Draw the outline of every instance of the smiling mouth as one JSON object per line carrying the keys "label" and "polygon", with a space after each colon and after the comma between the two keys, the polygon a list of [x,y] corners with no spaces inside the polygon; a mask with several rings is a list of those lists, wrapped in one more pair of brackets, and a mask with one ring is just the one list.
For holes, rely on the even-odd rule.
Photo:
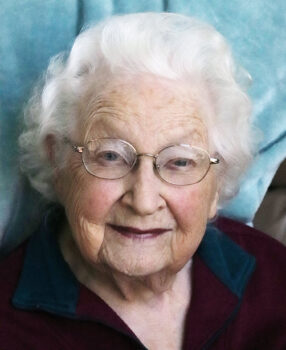
{"label": "smiling mouth", "polygon": [[135,238],[141,239],[150,238],[154,238],[159,236],[167,232],[171,231],[171,229],[162,228],[158,228],[143,230],[137,228],[131,227],[113,225],[109,225],[112,229],[124,236],[130,238],[137,239]]}

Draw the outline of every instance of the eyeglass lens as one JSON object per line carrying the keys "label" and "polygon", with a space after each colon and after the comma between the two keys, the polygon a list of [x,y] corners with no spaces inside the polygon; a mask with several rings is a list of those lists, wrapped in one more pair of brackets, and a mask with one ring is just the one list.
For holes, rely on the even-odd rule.
{"label": "eyeglass lens", "polygon": [[[87,171],[96,177],[108,179],[117,179],[126,175],[134,166],[137,160],[137,156],[135,148],[130,144],[122,140],[116,139],[98,139],[88,142],[82,154],[83,162]],[[210,166],[210,159],[207,152],[197,147],[192,147],[188,145],[174,145],[165,148],[159,152],[156,157],[155,165],[160,177],[167,182],[178,185],[193,184],[200,181],[206,174]]]}

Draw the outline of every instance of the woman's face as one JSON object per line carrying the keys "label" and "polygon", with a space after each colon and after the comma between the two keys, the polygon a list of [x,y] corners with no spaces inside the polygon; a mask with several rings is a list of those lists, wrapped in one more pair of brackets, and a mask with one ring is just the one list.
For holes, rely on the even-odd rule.
{"label": "woman's face", "polygon": [[[182,268],[195,252],[204,234],[207,220],[216,214],[217,195],[215,174],[212,166],[205,178],[200,183],[184,186],[176,186],[162,181],[154,170],[152,157],[141,157],[137,166],[123,178],[113,180],[99,179],[89,174],[83,166],[80,154],[71,151],[68,166],[57,173],[56,188],[59,198],[65,208],[70,229],[76,245],[85,261],[94,268],[105,268],[118,271],[131,276],[145,276],[164,270],[175,272]],[[79,125],[73,141],[79,145],[96,138],[106,137],[117,138],[127,141],[134,146],[138,153],[147,153],[156,154],[165,147],[172,144],[185,143],[201,147],[209,152],[207,131],[202,119],[195,94],[188,90],[184,85],[148,76],[110,80],[96,97],[91,92],[81,104],[79,113],[84,116],[85,122]]]}

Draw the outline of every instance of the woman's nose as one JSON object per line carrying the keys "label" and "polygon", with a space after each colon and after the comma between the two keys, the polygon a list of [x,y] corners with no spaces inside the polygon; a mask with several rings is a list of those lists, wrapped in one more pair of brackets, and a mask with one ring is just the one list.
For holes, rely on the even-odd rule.
{"label": "woman's nose", "polygon": [[148,157],[140,157],[138,165],[125,179],[127,183],[127,188],[126,192],[122,198],[122,202],[130,207],[138,214],[143,216],[148,215],[152,215],[157,211],[165,207],[166,203],[163,196],[162,189],[164,185],[160,179],[157,175],[153,163],[153,159]]}

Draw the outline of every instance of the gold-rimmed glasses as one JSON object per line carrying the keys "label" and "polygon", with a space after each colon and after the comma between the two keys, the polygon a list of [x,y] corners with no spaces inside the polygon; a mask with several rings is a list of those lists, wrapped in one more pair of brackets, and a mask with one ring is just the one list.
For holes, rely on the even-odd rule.
{"label": "gold-rimmed glasses", "polygon": [[205,150],[199,147],[193,146],[186,144],[173,144],[166,147],[161,150],[156,154],[142,153],[138,153],[133,145],[124,140],[112,138],[99,138],[87,142],[85,146],[80,146],[73,144],[69,139],[64,140],[71,145],[73,150],[81,154],[83,164],[88,173],[99,178],[112,180],[122,178],[131,172],[137,162],[139,157],[147,156],[153,158],[154,167],[160,178],[168,183],[181,186],[194,184],[199,182],[205,177],[209,170],[211,165],[219,163],[219,159],[210,157],[209,153]]}

